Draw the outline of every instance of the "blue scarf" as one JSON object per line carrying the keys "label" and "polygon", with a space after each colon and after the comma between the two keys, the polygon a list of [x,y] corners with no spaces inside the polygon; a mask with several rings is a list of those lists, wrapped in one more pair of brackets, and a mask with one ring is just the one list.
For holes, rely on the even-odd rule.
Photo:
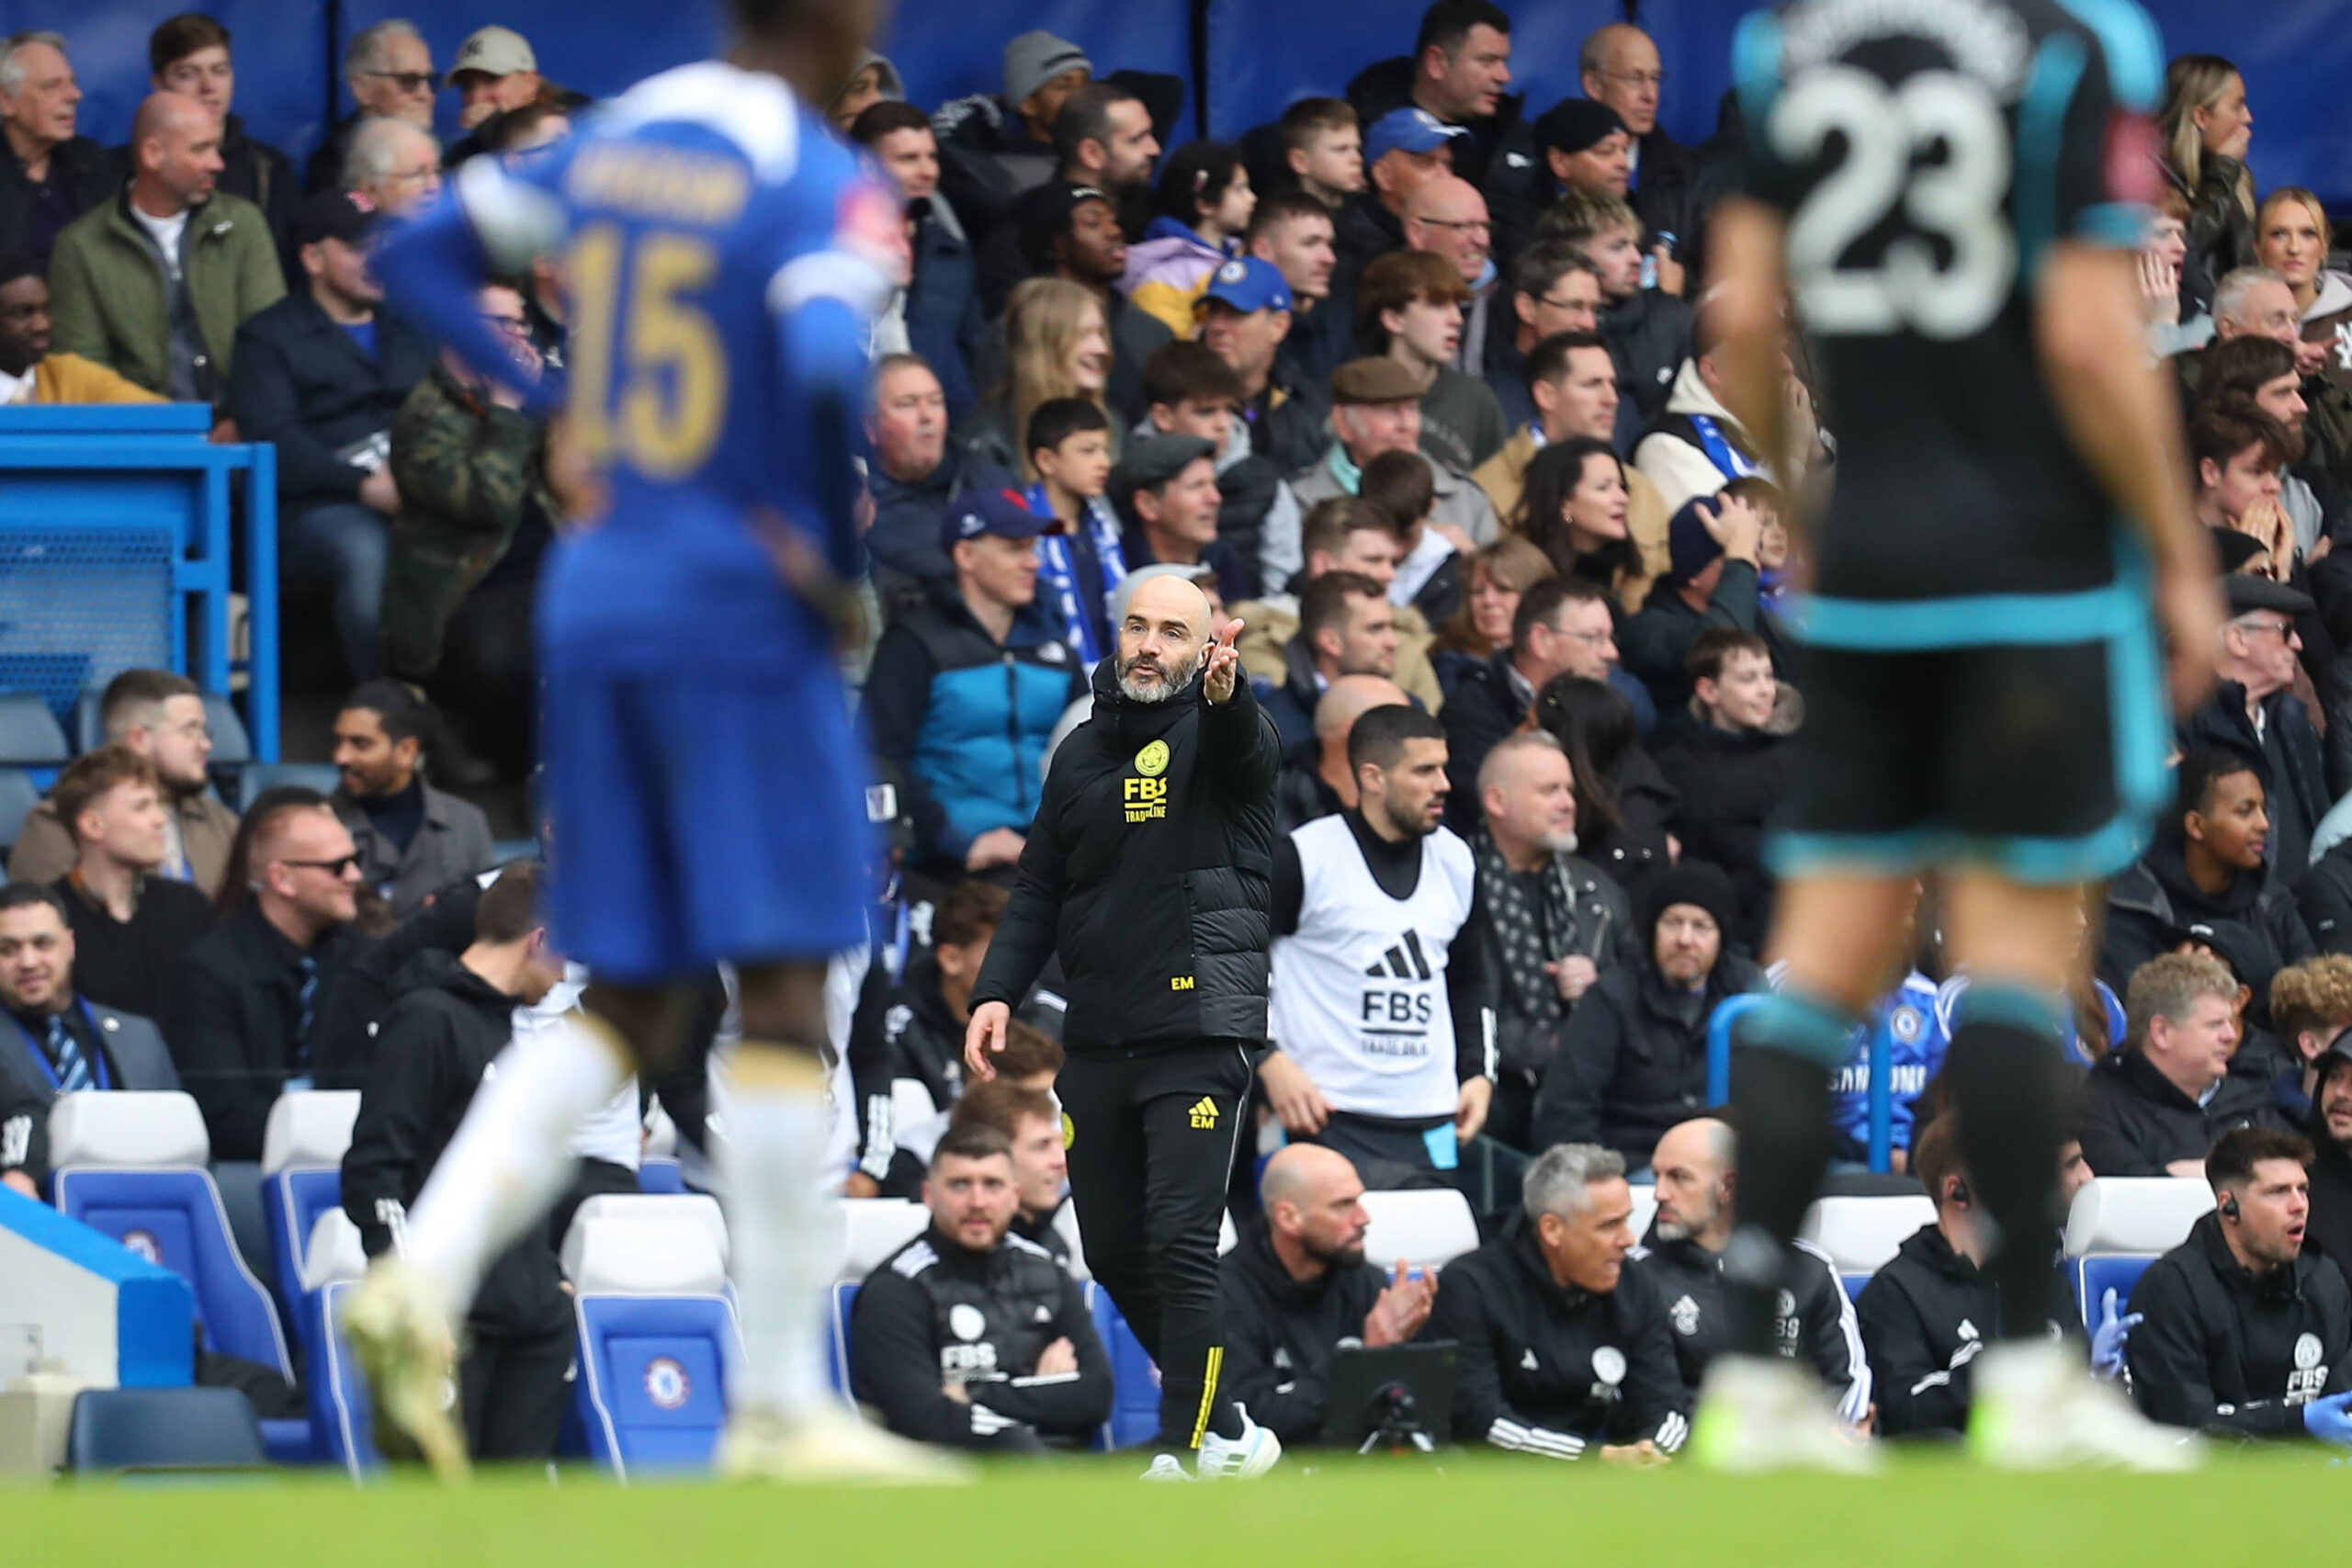
{"label": "blue scarf", "polygon": [[1687,416],[1702,448],[1718,470],[1730,479],[1760,476],[1766,471],[1761,465],[1746,457],[1733,446],[1712,417],[1695,413]]}
{"label": "blue scarf", "polygon": [[[1102,602],[1090,615],[1082,602],[1075,553],[1069,535],[1051,534],[1040,536],[1040,575],[1058,609],[1068,640],[1090,669],[1108,652],[1096,626],[1106,614],[1112,593],[1127,574],[1115,516],[1101,497],[1087,500],[1081,523],[1099,565]],[[1030,510],[1042,518],[1055,516],[1045,484],[1041,481],[1030,487],[1023,499]]]}

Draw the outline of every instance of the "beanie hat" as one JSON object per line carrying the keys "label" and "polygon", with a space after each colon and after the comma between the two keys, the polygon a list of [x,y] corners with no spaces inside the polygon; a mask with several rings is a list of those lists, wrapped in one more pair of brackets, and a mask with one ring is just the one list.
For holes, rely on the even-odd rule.
{"label": "beanie hat", "polygon": [[1698,510],[1703,502],[1712,512],[1720,502],[1716,497],[1698,497],[1685,503],[1670,519],[1668,533],[1669,577],[1684,583],[1695,579],[1725,552],[1714,536]]}
{"label": "beanie hat", "polygon": [[1736,898],[1726,873],[1708,862],[1686,859],[1653,879],[1643,906],[1641,926],[1646,937],[1654,941],[1657,924],[1667,908],[1677,904],[1692,906],[1707,911],[1728,940],[1736,919]]}

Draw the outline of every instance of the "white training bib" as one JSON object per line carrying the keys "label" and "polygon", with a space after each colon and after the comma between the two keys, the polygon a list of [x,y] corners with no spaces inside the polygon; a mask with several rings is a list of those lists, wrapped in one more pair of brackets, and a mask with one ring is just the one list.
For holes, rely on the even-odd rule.
{"label": "white training bib", "polygon": [[1451,1114],[1457,1106],[1456,1043],[1446,984],[1447,951],[1471,910],[1475,880],[1474,858],[1461,838],[1442,827],[1421,840],[1421,870],[1411,897],[1395,900],[1376,882],[1345,818],[1335,815],[1306,824],[1290,835],[1300,854],[1304,890],[1295,934],[1276,938],[1272,946],[1271,1027],[1274,1044],[1300,1065],[1334,1109],[1369,1116],[1411,1118]]}

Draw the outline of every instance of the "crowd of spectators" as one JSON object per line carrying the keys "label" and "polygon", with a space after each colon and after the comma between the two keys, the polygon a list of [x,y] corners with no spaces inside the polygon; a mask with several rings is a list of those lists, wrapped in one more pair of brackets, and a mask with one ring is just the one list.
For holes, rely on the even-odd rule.
{"label": "crowd of spectators", "polygon": [[[1793,333],[1781,364],[1784,451],[1732,415],[1707,288],[1709,209],[1736,179],[1740,128],[1691,149],[1659,128],[1667,73],[1640,28],[1614,22],[1583,40],[1577,91],[1546,107],[1512,96],[1512,19],[1488,0],[1436,0],[1410,49],[1232,141],[1169,145],[1182,95],[1041,29],[1004,46],[1001,89],[925,110],[872,52],[826,112],[905,198],[906,250],[874,337],[866,459],[872,635],[850,663],[897,828],[899,940],[868,976],[847,1042],[858,1108],[853,1195],[922,1197],[931,1225],[876,1271],[857,1304],[855,1389],[901,1432],[1021,1451],[1080,1442],[1109,1402],[1106,1354],[1062,1267],[1057,975],[1026,1000],[993,1083],[964,1092],[959,1049],[974,982],[1033,825],[1046,761],[1073,728],[1136,582],[1179,575],[1244,623],[1240,656],[1283,748],[1273,922],[1274,1023],[1237,1184],[1227,1375],[1285,1440],[1314,1441],[1333,1354],[1442,1337],[1460,1346],[1455,1434],[1521,1452],[1656,1462],[1678,1450],[1713,1337],[1736,1185],[1736,1132],[1707,1103],[1706,1027],[1722,1000],[1759,987],[1776,889],[1763,850],[1805,713],[1788,617],[1805,561],[1786,518],[1837,480],[1837,411]],[[38,1186],[46,1102],[72,1089],[183,1086],[203,1108],[216,1158],[254,1158],[270,1103],[289,1086],[368,1086],[345,1203],[411,1201],[514,1010],[569,1003],[519,873],[480,893],[494,855],[483,814],[426,776],[436,705],[500,774],[528,773],[536,568],[568,523],[544,421],[384,307],[368,246],[469,157],[520,158],[568,134],[585,100],[541,76],[529,41],[500,26],[467,38],[449,73],[466,135],[445,151],[431,132],[441,73],[412,24],[387,19],[354,36],[341,63],[352,103],[303,170],[243,129],[229,30],[193,13],[154,29],[152,87],[119,150],[78,135],[70,39],[20,32],[0,45],[0,403],[173,400],[209,405],[215,436],[277,447],[284,592],[330,621],[352,690],[334,719],[335,792],[268,791],[238,819],[208,789],[202,694],[158,671],[128,671],[105,694],[105,743],[74,763],[18,835],[0,903],[0,998],[30,1048],[0,1055],[0,1179]],[[2174,62],[2154,128],[2165,192],[2140,264],[2149,363],[2169,362],[2229,604],[2218,693],[2180,723],[2172,798],[2142,860],[2089,900],[2072,1055],[2081,1080],[2073,1172],[2210,1179],[2223,1206],[2151,1284],[2127,1359],[2153,1414],[2248,1430],[2245,1410],[2318,1408],[2352,1372],[2352,288],[2316,195],[2256,187],[2245,84],[2225,60]],[[1937,1073],[1961,976],[1942,971],[1927,889],[1916,953],[1837,1082],[1839,1153],[1861,1160],[1871,1033],[1893,1066],[1895,1150],[1938,1212],[1851,1309],[1832,1271],[1783,1313],[1785,1347],[1823,1371],[1852,1422],[1893,1436],[1957,1427],[1989,1286]],[[547,1416],[548,1271],[537,1254],[477,1316],[468,1420],[492,1450],[538,1452]],[[1348,941],[1338,854],[1419,923],[1371,968],[1419,1044],[1381,1062],[1317,992]],[[2297,1280],[2324,1350],[2274,1394],[2257,1374],[2183,1382],[2218,1289],[2256,1316],[2280,1293],[2233,1274]],[[1489,1238],[1436,1281],[1363,1257],[1364,1188],[1461,1186]],[[563,269],[553,256],[481,289],[480,307],[526,376],[564,364]],[[403,1083],[384,1046],[413,1033],[445,1081]],[[1654,1228],[1634,1235],[1628,1180],[1657,1184]],[[2269,1355],[2267,1327],[2226,1352]]]}

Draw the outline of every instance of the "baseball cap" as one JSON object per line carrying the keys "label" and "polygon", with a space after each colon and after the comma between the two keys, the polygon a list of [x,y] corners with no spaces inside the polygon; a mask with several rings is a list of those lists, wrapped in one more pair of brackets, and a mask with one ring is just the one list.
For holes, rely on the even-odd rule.
{"label": "baseball cap", "polygon": [[1611,134],[1629,130],[1615,110],[1605,104],[1581,97],[1569,97],[1555,106],[1536,120],[1533,128],[1539,145],[1570,154],[1584,152]]}
{"label": "baseball cap", "polygon": [[941,547],[951,554],[956,543],[987,535],[1010,539],[1031,539],[1056,526],[1056,520],[1037,516],[1012,490],[981,490],[960,494],[942,517]]}
{"label": "baseball cap", "polygon": [[1111,476],[1108,489],[1114,504],[1125,510],[1137,491],[1156,489],[1168,483],[1196,460],[1215,457],[1217,448],[1205,438],[1184,434],[1161,434],[1132,443]]}
{"label": "baseball cap", "polygon": [[356,244],[366,238],[381,216],[368,198],[356,193],[322,191],[305,198],[297,209],[292,225],[292,237],[298,247],[331,239]]}
{"label": "baseball cap", "polygon": [[1331,401],[1336,405],[1376,405],[1420,400],[1421,391],[1410,372],[1397,361],[1384,355],[1354,359],[1334,370],[1331,379]]}
{"label": "baseball cap", "polygon": [[492,25],[477,29],[461,43],[449,73],[452,79],[469,72],[495,77],[537,70],[536,56],[529,43],[518,33],[507,28]]}
{"label": "baseball cap", "polygon": [[1468,136],[1466,128],[1444,124],[1424,110],[1409,107],[1392,111],[1375,122],[1364,140],[1364,157],[1367,166],[1376,164],[1389,152],[1401,150],[1410,153],[1426,153],[1455,138]]}
{"label": "baseball cap", "polygon": [[1202,298],[1202,301],[1217,300],[1246,315],[1268,309],[1288,311],[1294,309],[1293,299],[1283,275],[1273,265],[1257,257],[1240,257],[1229,260],[1217,268]]}
{"label": "baseball cap", "polygon": [[1037,29],[1018,35],[1006,45],[1001,58],[1005,102],[1016,107],[1047,83],[1073,68],[1082,68],[1092,75],[1092,62],[1079,46],[1046,30]]}

